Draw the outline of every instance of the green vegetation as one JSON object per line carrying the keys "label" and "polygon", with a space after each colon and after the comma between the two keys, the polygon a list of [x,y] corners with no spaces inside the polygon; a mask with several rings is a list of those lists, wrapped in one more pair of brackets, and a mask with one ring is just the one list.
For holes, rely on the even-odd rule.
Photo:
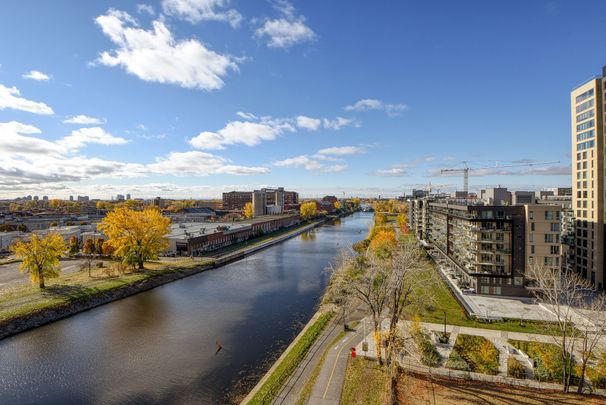
{"label": "green vegetation", "polygon": [[[473,319],[467,316],[464,310],[459,304],[442,278],[440,278],[433,262],[427,260],[426,271],[434,273],[432,275],[436,282],[432,284],[427,284],[417,288],[416,294],[420,296],[431,297],[431,300],[412,300],[416,302],[425,302],[420,305],[412,304],[405,309],[405,313],[409,319],[416,314],[420,315],[422,321],[432,323],[443,323],[445,314],[447,323],[451,325],[520,332],[544,334],[549,334],[550,330],[547,329],[545,323],[536,321],[524,321],[523,323],[518,320],[510,320],[496,321],[491,323]],[[556,334],[557,332],[554,328],[552,333]]]}
{"label": "green vegetation", "polygon": [[461,334],[458,336],[449,359],[446,365],[448,368],[494,375],[498,374],[499,362],[499,352],[489,340],[481,336],[476,336]]}
{"label": "green vegetation", "polygon": [[[550,343],[522,341],[516,340],[508,340],[511,345],[527,354],[534,363],[534,372],[536,380],[547,382],[556,382],[561,383],[563,378],[563,361],[561,349],[557,346]],[[575,361],[569,355],[567,362]],[[574,381],[578,377],[573,373],[572,377]]]}
{"label": "green vegetation", "polygon": [[435,367],[439,365],[441,361],[441,357],[437,350],[435,346],[431,341],[428,333],[421,328],[419,322],[413,321],[413,325],[411,329],[411,334],[414,341],[418,348],[420,355],[420,360],[423,364],[431,367]]}
{"label": "green vegetation", "polygon": [[305,356],[307,352],[324,329],[333,315],[332,313],[325,313],[320,316],[305,332],[274,370],[265,382],[249,402],[250,405],[259,404],[269,404],[274,399],[289,376],[293,373]]}
{"label": "green vegetation", "polygon": [[524,379],[526,378],[525,367],[517,359],[511,356],[507,360],[507,370],[508,376],[515,378]]}
{"label": "green vegetation", "polygon": [[349,359],[346,372],[345,380],[341,396],[340,404],[345,405],[381,405],[389,403],[389,377],[382,367],[378,365],[373,361],[358,357],[354,359]]}
{"label": "green vegetation", "polygon": [[55,308],[73,302],[90,299],[112,290],[132,285],[145,280],[165,274],[213,264],[213,260],[196,260],[186,259],[168,264],[157,262],[149,262],[145,271],[125,273],[124,267],[114,262],[108,262],[101,268],[93,268],[92,277],[88,277],[88,271],[81,271],[65,275],[59,278],[47,280],[44,291],[32,286],[20,286],[4,290],[0,297],[0,322],[4,322],[40,311]]}

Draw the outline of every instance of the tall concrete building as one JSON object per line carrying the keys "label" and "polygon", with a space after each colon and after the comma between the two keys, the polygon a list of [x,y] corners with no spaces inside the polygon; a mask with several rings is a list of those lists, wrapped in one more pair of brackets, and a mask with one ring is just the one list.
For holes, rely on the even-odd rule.
{"label": "tall concrete building", "polygon": [[606,67],[604,67],[602,76],[593,78],[572,90],[571,95],[572,153],[572,173],[573,209],[575,213],[575,226],[576,230],[575,245],[576,269],[584,277],[590,280],[599,288],[605,288],[604,271],[604,220],[605,216],[604,173],[604,89],[606,89]]}
{"label": "tall concrete building", "polygon": [[252,193],[252,203],[253,217],[257,217],[262,216],[266,214],[267,199],[267,195],[265,191],[261,190],[254,190]]}

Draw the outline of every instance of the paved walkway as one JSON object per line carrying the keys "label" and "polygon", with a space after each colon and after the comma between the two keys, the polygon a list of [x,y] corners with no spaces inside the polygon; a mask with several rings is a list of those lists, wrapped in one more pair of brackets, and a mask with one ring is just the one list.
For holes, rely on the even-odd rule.
{"label": "paved walkway", "polygon": [[338,322],[331,322],[317,339],[309,350],[304,359],[290,377],[272,403],[282,405],[294,405],[298,400],[305,385],[306,384],[328,346],[343,330],[343,326]]}
{"label": "paved walkway", "polygon": [[334,346],[330,348],[322,368],[314,385],[308,403],[312,405],[338,405],[339,403],[344,382],[348,359],[350,355],[350,348],[355,347],[361,342],[364,337],[363,319],[354,331],[350,332]]}

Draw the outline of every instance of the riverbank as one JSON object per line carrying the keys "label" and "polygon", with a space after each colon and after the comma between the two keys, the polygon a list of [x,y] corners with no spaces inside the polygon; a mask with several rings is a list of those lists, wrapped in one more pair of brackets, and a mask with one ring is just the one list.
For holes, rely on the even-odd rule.
{"label": "riverbank", "polygon": [[90,278],[86,269],[60,278],[47,280],[47,289],[41,290],[30,285],[13,288],[0,294],[0,339],[20,333],[132,295],[232,262],[293,237],[325,223],[329,218],[323,218],[311,223],[303,224],[284,234],[242,247],[227,254],[213,258],[191,258],[169,262],[158,262],[146,263],[146,271],[115,275],[109,262],[102,268],[94,267]]}

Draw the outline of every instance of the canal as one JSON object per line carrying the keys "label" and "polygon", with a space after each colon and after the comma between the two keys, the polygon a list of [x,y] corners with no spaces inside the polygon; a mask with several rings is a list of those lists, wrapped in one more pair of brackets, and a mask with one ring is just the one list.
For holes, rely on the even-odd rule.
{"label": "canal", "polygon": [[[342,249],[365,236],[372,219],[371,213],[358,213],[307,232],[243,259],[211,271],[204,272],[0,341],[0,404],[54,404],[85,403],[90,404],[177,403],[225,404],[239,400],[260,378],[313,314],[328,281],[327,266]],[[217,341],[223,347],[217,354]]]}

